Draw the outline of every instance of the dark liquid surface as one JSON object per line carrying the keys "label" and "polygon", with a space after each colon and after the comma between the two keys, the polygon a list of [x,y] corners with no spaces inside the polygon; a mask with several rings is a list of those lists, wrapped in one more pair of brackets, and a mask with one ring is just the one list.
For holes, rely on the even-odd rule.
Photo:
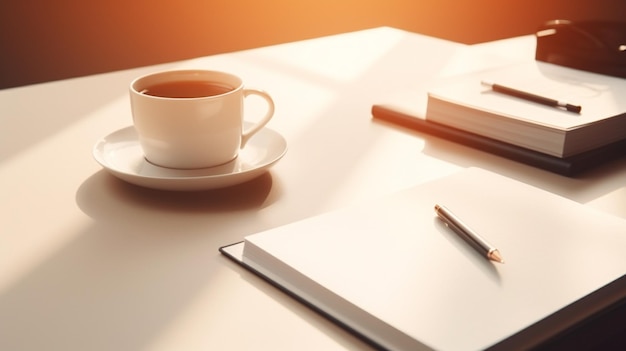
{"label": "dark liquid surface", "polygon": [[233,90],[232,88],[214,83],[201,81],[173,81],[153,85],[148,87],[141,91],[141,93],[153,96],[175,98],[194,98],[212,96],[223,94]]}

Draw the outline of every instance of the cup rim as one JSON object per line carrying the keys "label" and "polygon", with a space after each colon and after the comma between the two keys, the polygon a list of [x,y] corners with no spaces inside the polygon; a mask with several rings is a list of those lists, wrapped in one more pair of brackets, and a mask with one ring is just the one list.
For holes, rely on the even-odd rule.
{"label": "cup rim", "polygon": [[[153,72],[134,78],[131,82],[129,88],[134,95],[152,99],[165,100],[189,100],[212,99],[219,98],[236,92],[243,89],[243,82],[241,78],[231,73],[217,70],[191,69],[168,70]],[[226,84],[233,89],[221,94],[196,97],[167,97],[144,94],[137,87],[138,83],[148,80],[153,79],[150,83],[146,83],[146,85],[171,81],[181,80],[181,77],[185,77],[189,80],[200,80],[213,82],[219,84]],[[192,79],[200,76],[199,75],[205,76],[209,75],[231,81],[225,83],[221,80],[217,79]],[[168,75],[178,77],[177,79],[167,79]]]}

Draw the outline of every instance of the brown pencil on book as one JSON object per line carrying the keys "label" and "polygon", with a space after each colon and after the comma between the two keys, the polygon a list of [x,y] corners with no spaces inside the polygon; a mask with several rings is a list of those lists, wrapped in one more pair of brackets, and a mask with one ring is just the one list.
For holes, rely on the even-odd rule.
{"label": "brown pencil on book", "polygon": [[545,105],[564,109],[568,111],[576,113],[581,113],[582,107],[578,105],[571,104],[565,101],[561,101],[538,95],[516,89],[491,82],[492,81],[483,80],[480,84],[491,87],[493,91],[515,97],[541,104]]}
{"label": "brown pencil on book", "polygon": [[440,205],[435,205],[435,212],[447,225],[449,227],[479,252],[484,255],[489,259],[501,263],[505,263],[499,251],[474,231],[466,225],[449,210],[445,207]]}

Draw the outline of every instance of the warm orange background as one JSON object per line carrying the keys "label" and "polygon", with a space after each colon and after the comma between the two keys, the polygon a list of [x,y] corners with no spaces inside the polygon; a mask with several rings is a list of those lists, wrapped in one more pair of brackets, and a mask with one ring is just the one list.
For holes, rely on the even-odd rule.
{"label": "warm orange background", "polygon": [[179,0],[173,1],[117,0],[84,1],[66,0],[13,0],[0,3],[0,88],[103,72],[261,46],[386,25],[462,42],[472,43],[532,33],[539,24],[550,19],[612,19],[625,20],[626,16],[626,1],[620,0],[402,0],[273,0],[262,1],[242,0]]}

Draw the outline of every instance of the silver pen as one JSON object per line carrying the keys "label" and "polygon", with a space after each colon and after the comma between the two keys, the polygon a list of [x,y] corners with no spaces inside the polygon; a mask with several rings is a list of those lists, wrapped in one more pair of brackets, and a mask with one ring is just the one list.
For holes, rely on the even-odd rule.
{"label": "silver pen", "polygon": [[450,228],[473,247],[483,255],[490,260],[501,263],[505,263],[499,251],[474,231],[466,225],[447,208],[439,205],[435,205],[434,209],[439,218],[444,221],[449,228]]}

